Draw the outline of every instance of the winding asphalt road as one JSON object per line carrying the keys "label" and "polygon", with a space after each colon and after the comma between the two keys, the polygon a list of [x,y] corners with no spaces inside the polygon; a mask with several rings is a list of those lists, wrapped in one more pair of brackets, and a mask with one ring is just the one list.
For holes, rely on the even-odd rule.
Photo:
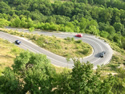
{"label": "winding asphalt road", "polygon": [[[75,36],[75,33],[69,34],[71,33],[61,33],[51,32],[39,31],[35,31],[31,33],[41,34],[49,36],[52,36],[53,35],[57,37],[64,38],[69,37],[73,37],[76,39],[79,39],[91,45],[93,49],[93,53],[91,55],[84,58],[80,59],[81,63],[83,60],[83,62],[87,62],[88,61],[94,65],[94,69],[98,68],[97,67],[97,65],[100,65],[109,63],[109,61],[110,61],[112,57],[112,53],[113,53],[111,48],[107,43],[102,40],[99,39],[94,36],[90,35],[86,35],[86,34],[82,36],[84,37],[80,38],[77,38],[73,36]],[[7,40],[11,42],[12,43],[14,43],[17,39],[21,41],[22,42],[21,45],[16,45],[23,49],[27,50],[28,49],[30,51],[37,53],[41,53],[47,55],[47,58],[50,59],[51,63],[57,66],[71,68],[73,68],[74,65],[72,60],[71,59],[68,63],[66,59],[66,58],[63,57],[55,54],[44,49],[40,47],[28,40],[20,37],[15,36],[2,32],[0,32],[0,38],[6,39]],[[5,28],[7,29],[18,30],[16,31],[23,32],[29,32],[29,31],[24,29],[10,28]],[[106,53],[104,57],[102,58],[99,57],[99,56],[102,51],[105,51]]]}

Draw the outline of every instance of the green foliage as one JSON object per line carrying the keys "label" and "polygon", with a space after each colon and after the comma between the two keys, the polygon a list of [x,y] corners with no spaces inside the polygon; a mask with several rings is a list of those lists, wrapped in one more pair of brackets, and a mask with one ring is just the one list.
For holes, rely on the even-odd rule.
{"label": "green foliage", "polygon": [[13,68],[15,72],[18,71],[16,72],[20,71],[18,70],[25,71],[26,67],[26,64],[29,62],[30,54],[27,50],[27,52],[20,53],[19,57],[18,55],[17,57],[14,61],[14,63]]}
{"label": "green foliage", "polygon": [[82,43],[82,40],[77,40],[76,43]]}
{"label": "green foliage", "polygon": [[29,29],[30,32],[34,31],[34,27],[32,27],[30,28]]}
{"label": "green foliage", "polygon": [[[53,3],[48,0],[0,0],[0,27],[9,26],[18,27],[29,28],[30,31],[34,31],[32,30],[37,29],[49,30],[69,32],[76,32],[87,33],[101,36],[105,38],[107,38],[112,41],[111,45],[113,49],[117,50],[118,51],[123,54],[125,53],[125,40],[124,35],[125,37],[125,0],[65,0],[69,2],[67,2],[53,1]],[[27,62],[31,61],[31,57],[36,58],[30,53],[26,53],[23,55],[21,55],[15,59],[15,62],[17,62],[17,64],[13,65],[14,71],[10,69],[6,70],[10,72],[10,74],[5,73],[5,80],[3,75],[0,79],[2,79],[0,87],[1,88],[0,93],[14,93],[14,89],[19,94],[21,91],[21,94],[22,94],[21,90],[25,93],[28,91],[31,93],[49,93],[52,88],[52,86],[47,82],[50,80],[48,75],[45,74],[45,70],[41,72],[40,68],[34,67],[32,68],[32,64],[28,66],[30,67],[31,65],[31,68],[26,69],[26,66]],[[84,91],[80,91],[79,88],[83,88],[84,84],[82,82],[87,81],[82,78],[80,78],[80,74],[76,75],[77,74],[63,73],[57,76],[59,78],[56,82],[60,84],[53,83],[56,85],[54,90],[53,91],[57,93],[73,93],[77,92],[81,94]],[[99,89],[95,89],[95,87],[92,82],[90,87],[88,83],[87,85],[85,87],[86,94],[91,93],[92,93],[91,87],[92,85],[95,91],[92,91],[98,94],[98,90],[100,94],[100,92],[105,94],[110,93],[111,85],[111,80],[109,79],[107,80],[97,82],[97,84],[100,84],[101,88]],[[120,76],[116,77],[116,82],[113,89],[112,89],[113,93],[122,93],[124,94],[124,79],[119,78]],[[45,41],[41,43],[41,40],[45,40],[42,37],[41,39],[37,36],[30,36],[26,34],[25,36],[31,39],[36,40],[38,41],[39,45],[44,46],[46,46],[47,43]],[[24,77],[24,82],[26,82],[27,83],[22,85],[26,87],[23,91],[21,86],[21,88],[20,89],[19,80],[15,76],[20,75]],[[74,88],[74,84],[78,84],[76,79],[71,77],[73,76],[72,75],[78,77],[78,79],[81,79],[81,84],[80,81],[78,81],[78,82],[80,84],[75,86]],[[44,91],[42,89],[38,89],[38,87],[42,87],[42,85],[40,84],[33,84],[38,82],[48,86],[48,87],[43,87]],[[60,49],[60,46],[57,41],[53,46],[55,46],[55,48]],[[117,63],[110,65],[115,68],[119,65]],[[112,58],[119,62],[119,58],[115,57]],[[12,49],[13,52],[18,53],[17,49]],[[75,40],[73,39],[67,39],[72,42]],[[87,50],[84,50],[83,53],[87,53]],[[79,69],[77,70],[82,70],[84,69],[78,67]],[[75,71],[72,72],[78,73],[76,69]],[[15,32],[17,33],[12,33],[16,35],[19,33]],[[80,49],[80,46],[75,47]],[[82,77],[83,76],[84,73],[81,73]],[[92,80],[94,81],[98,81],[97,78],[96,80]],[[39,60],[40,59],[42,57],[38,57]],[[34,79],[38,79],[35,82]],[[5,91],[5,88],[9,89]],[[123,47],[124,49],[119,49]],[[38,74],[41,78],[37,76]],[[7,78],[11,79],[13,80],[7,80],[9,79]],[[51,88],[47,89],[50,86]],[[96,77],[92,75],[92,76],[96,78]],[[12,87],[8,86],[12,85]],[[41,73],[44,75],[41,75]],[[88,84],[89,87],[87,87]],[[30,78],[33,77],[32,79]],[[69,82],[72,81],[71,83]],[[109,84],[107,83],[110,82]],[[10,84],[5,84],[8,83]],[[33,88],[32,90],[30,89]],[[76,87],[76,92],[75,90]]]}
{"label": "green foliage", "polygon": [[5,20],[7,19],[1,19],[0,17],[0,27],[8,26],[9,25],[9,21]]}
{"label": "green foliage", "polygon": [[120,32],[124,30],[124,25],[123,25],[120,23],[114,23],[114,27],[117,32]]}
{"label": "green foliage", "polygon": [[70,2],[66,2],[54,1],[52,2],[48,0],[41,0],[43,1],[35,0],[36,1],[31,0],[26,2],[25,0],[20,0],[22,1],[16,0],[12,1],[8,0],[3,0],[1,1],[0,18],[2,21],[0,23],[0,27],[3,27],[8,25],[10,25],[8,26],[29,28],[30,31],[33,31],[32,28],[37,29],[41,29],[45,30],[70,32],[87,33],[101,36],[117,43],[122,48],[121,40],[115,38],[120,35],[115,35],[116,32],[118,32],[123,36],[125,36],[125,27],[124,29],[125,23],[125,6],[124,8],[125,2],[122,0],[95,0],[67,0]]}
{"label": "green foliage", "polygon": [[73,59],[74,63],[74,69],[73,67],[72,71],[67,71],[65,70],[61,73],[56,73],[55,69],[51,65],[49,61],[46,57],[45,55],[32,53],[27,51],[23,51],[25,52],[20,53],[20,55],[15,58],[14,65],[13,64],[12,68],[5,68],[7,69],[3,72],[3,76],[0,76],[0,91],[2,94],[6,94],[10,93],[15,94],[24,94],[30,92],[28,93],[35,94],[65,94],[77,94],[75,93],[82,94],[88,94],[93,93],[100,94],[100,91],[103,94],[107,94],[112,93],[112,88],[114,81],[114,77],[110,75],[103,79],[102,80],[100,75],[100,71],[99,67],[98,69],[94,71],[93,69],[93,65],[88,62],[86,63],[82,63],[78,60]]}
{"label": "green foliage", "polygon": [[123,36],[121,39],[122,46],[125,50],[125,38]]}
{"label": "green foliage", "polygon": [[10,6],[8,6],[8,4],[2,1],[0,1],[0,7],[1,5],[0,12],[1,13],[6,13],[10,11]]}
{"label": "green foliage", "polygon": [[20,27],[21,23],[21,21],[19,17],[18,17],[14,19],[13,18],[11,22],[11,26]]}
{"label": "green foliage", "polygon": [[113,91],[111,91],[113,83],[113,79],[115,79],[111,76],[110,76],[104,80],[100,80],[100,71],[98,70],[95,71],[97,72],[93,72],[93,65],[89,63],[85,64],[86,63],[82,63],[78,60],[74,60],[74,65],[75,63],[74,69],[73,67],[72,72],[65,72],[60,74],[61,78],[58,77],[57,84],[58,86],[54,91],[55,94],[65,94],[63,93],[70,94],[89,94],[93,93],[96,94],[100,94],[100,91],[103,94],[107,93],[111,93]]}
{"label": "green foliage", "polygon": [[89,49],[84,49],[83,52],[83,54],[87,54],[89,51]]}
{"label": "green foliage", "polygon": [[94,35],[98,35],[99,30],[94,26],[89,26],[90,33],[89,31],[89,33]]}
{"label": "green foliage", "polygon": [[[12,30],[2,29],[1,27],[0,31],[1,30],[5,32],[9,33],[13,35],[17,35],[18,36],[27,38],[31,40],[39,46],[48,50],[52,52],[61,56],[67,57],[67,54],[70,54],[72,58],[73,57],[83,57],[91,54],[92,53],[92,49],[89,44],[87,44],[83,42],[80,40],[78,41],[77,39],[75,42],[74,38],[70,38],[70,37],[63,39],[58,38],[54,36],[51,37],[42,35],[27,33],[14,31]],[[20,52],[22,51],[20,49],[19,51],[16,49],[12,49],[12,52],[16,53],[15,54],[15,55],[19,53]],[[88,49],[89,47],[90,51],[89,49],[87,54],[83,54],[82,52],[84,47],[85,50],[87,48]]]}
{"label": "green foliage", "polygon": [[13,54],[18,55],[22,50],[15,47],[14,46],[11,50],[11,53],[15,53]]}
{"label": "green foliage", "polygon": [[64,39],[68,41],[70,42],[73,42],[74,40],[74,38],[73,38],[68,37]]}
{"label": "green foliage", "polygon": [[113,90],[113,92],[119,94],[117,93],[124,94],[125,92],[125,69],[121,67],[122,68],[117,69],[117,73],[118,73],[115,78],[115,82],[113,88],[112,92]]}
{"label": "green foliage", "polygon": [[55,73],[55,69],[52,68],[50,64],[48,59],[47,59],[45,55],[31,53],[27,51],[20,53],[20,55],[16,57],[15,62],[14,60],[13,70],[17,75],[21,75],[19,77],[24,80],[25,84],[23,84],[23,90],[22,88],[23,93],[25,93],[29,91],[29,92],[34,93],[47,93],[51,92],[52,88],[52,83],[51,85],[52,81],[51,83],[53,77]]}
{"label": "green foliage", "polygon": [[3,94],[10,94],[8,93],[15,94],[21,94],[22,92],[22,86],[21,88],[22,83],[19,82],[19,78],[18,77],[10,68],[6,68],[3,74],[5,75],[3,76],[1,76],[0,79],[0,90],[2,93]]}
{"label": "green foliage", "polygon": [[109,33],[105,31],[101,31],[100,34],[101,37],[107,38],[109,35]]}

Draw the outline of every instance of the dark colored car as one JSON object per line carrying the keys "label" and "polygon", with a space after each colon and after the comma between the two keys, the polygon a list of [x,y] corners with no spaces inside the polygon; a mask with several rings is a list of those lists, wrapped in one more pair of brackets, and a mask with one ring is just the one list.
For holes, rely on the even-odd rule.
{"label": "dark colored car", "polygon": [[100,53],[100,57],[103,58],[106,52],[104,51]]}
{"label": "dark colored car", "polygon": [[17,40],[14,42],[19,45],[21,44],[21,41]]}
{"label": "dark colored car", "polygon": [[82,37],[82,34],[76,34],[78,35],[74,35],[77,37]]}

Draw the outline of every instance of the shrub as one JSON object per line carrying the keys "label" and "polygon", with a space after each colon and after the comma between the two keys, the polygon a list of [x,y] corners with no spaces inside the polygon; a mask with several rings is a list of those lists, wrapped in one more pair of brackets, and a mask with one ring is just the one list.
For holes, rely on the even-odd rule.
{"label": "shrub", "polygon": [[80,49],[80,45],[79,47],[77,44],[76,49]]}
{"label": "shrub", "polygon": [[82,43],[82,40],[77,40],[76,43]]}
{"label": "shrub", "polygon": [[34,40],[37,40],[37,37],[35,35],[31,38]]}
{"label": "shrub", "polygon": [[67,38],[64,39],[68,41],[70,42],[75,40],[74,39],[74,38],[67,37]]}
{"label": "shrub", "polygon": [[61,49],[61,46],[56,43],[55,46],[56,49]]}
{"label": "shrub", "polygon": [[86,54],[90,51],[88,49],[84,49],[83,52],[83,54]]}
{"label": "shrub", "polygon": [[34,27],[30,27],[29,30],[30,32],[34,31]]}
{"label": "shrub", "polygon": [[71,38],[72,41],[74,41],[74,38]]}

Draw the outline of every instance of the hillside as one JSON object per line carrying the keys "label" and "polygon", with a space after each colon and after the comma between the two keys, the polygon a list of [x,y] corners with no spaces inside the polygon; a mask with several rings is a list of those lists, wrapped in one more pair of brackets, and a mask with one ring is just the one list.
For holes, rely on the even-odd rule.
{"label": "hillside", "polygon": [[24,51],[22,50],[15,45],[5,40],[1,39],[0,40],[0,76],[3,71],[4,71],[5,67],[11,67],[14,61],[14,57],[15,59],[17,54],[18,55],[21,51]]}
{"label": "hillside", "polygon": [[[75,66],[70,72],[66,69],[58,73],[56,72],[61,69],[59,68],[56,69],[49,64],[50,63],[46,57],[47,56],[32,53],[30,52],[24,52],[19,48],[12,44],[7,41],[0,39],[0,93],[4,94],[8,93],[13,94],[21,94],[28,93],[35,94],[33,93],[40,94],[78,94],[89,94],[87,93],[94,94],[100,94],[101,91],[104,94],[111,94],[109,93],[118,94],[125,94],[125,69],[124,71],[125,65],[125,0],[0,0],[0,27],[4,28],[6,26],[22,28],[27,28],[31,33],[35,29],[45,30],[51,32],[55,31],[64,32],[68,32],[85,33],[95,35],[109,43],[112,48],[114,52],[112,59],[108,65],[103,65],[96,70],[92,70],[93,66],[89,63],[85,64],[79,61],[75,61]],[[72,49],[68,46],[66,47],[65,43],[73,45],[78,43],[72,39],[68,38],[64,40],[57,39],[55,43],[54,36],[51,38],[45,39],[45,37],[41,38],[42,43],[46,42],[47,46],[40,45],[35,39],[33,41],[40,46],[46,49],[56,53],[63,56],[67,57],[72,53],[67,54],[63,54],[63,52],[59,50],[63,50]],[[55,44],[57,48],[53,49],[49,49],[50,46],[48,42],[51,44],[50,40],[53,40]],[[71,55],[81,57],[83,56],[83,54],[75,53]],[[78,47],[81,52],[81,46],[84,46],[86,44],[78,44]],[[91,54],[91,50],[86,49],[90,52],[87,55]],[[17,35],[21,35],[18,32]],[[48,41],[42,41],[43,39]],[[60,41],[62,45],[60,47]],[[64,48],[61,48],[63,44]],[[33,37],[32,35],[28,37]],[[112,75],[107,75],[111,73]],[[69,40],[70,42],[65,41]],[[77,49],[74,50],[77,52]],[[5,89],[8,88],[8,90]]]}
{"label": "hillside", "polygon": [[[125,12],[124,8],[125,2],[122,0],[100,0],[78,0],[63,2],[56,1],[52,3],[48,0],[26,0],[28,1],[23,0],[19,1],[20,0],[2,0],[0,4],[1,7],[0,12],[0,20],[2,23],[1,22],[0,26],[6,26],[8,25],[14,27],[19,27],[30,28],[31,31],[35,28],[45,30],[69,32],[76,32],[87,33],[101,36],[117,43],[121,48],[125,48],[125,27],[124,29],[125,23]],[[121,4],[120,6],[118,5]]]}

